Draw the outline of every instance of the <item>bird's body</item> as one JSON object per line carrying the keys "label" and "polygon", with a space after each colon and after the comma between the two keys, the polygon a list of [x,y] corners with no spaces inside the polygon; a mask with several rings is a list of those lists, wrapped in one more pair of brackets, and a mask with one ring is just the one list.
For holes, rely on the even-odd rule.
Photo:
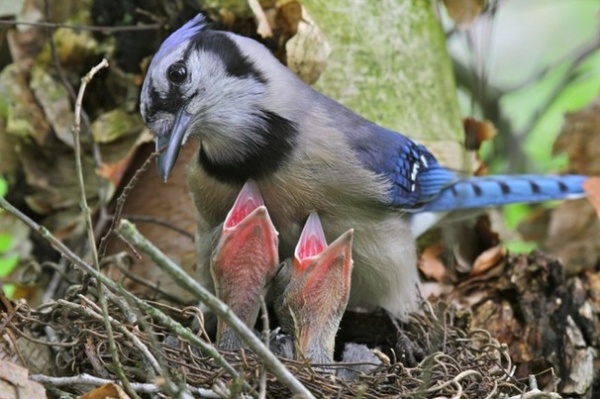
{"label": "bird's body", "polygon": [[281,259],[291,257],[307,217],[313,210],[318,213],[328,240],[333,240],[349,229],[354,229],[352,286],[349,307],[382,306],[400,317],[418,305],[418,279],[415,245],[410,216],[419,211],[447,211],[516,202],[531,202],[580,194],[584,176],[553,178],[534,177],[463,180],[455,173],[441,166],[423,146],[401,135],[374,124],[306,85],[273,57],[266,48],[253,40],[230,33],[207,29],[203,17],[198,16],[170,36],[152,60],[142,91],[141,111],[144,119],[156,136],[157,147],[168,146],[158,163],[161,174],[167,178],[181,144],[191,138],[200,140],[200,150],[189,167],[188,183],[198,211],[198,258],[201,283],[212,286],[209,266],[215,232],[223,221],[245,181],[252,179],[256,181],[279,237]]}

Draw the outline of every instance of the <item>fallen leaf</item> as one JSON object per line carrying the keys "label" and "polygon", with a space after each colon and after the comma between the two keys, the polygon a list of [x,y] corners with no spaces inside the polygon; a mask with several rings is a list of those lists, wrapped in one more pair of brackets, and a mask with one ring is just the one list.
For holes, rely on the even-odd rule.
{"label": "fallen leaf", "polygon": [[596,211],[597,214],[600,218],[600,177],[590,177],[583,183],[583,187],[589,201]]}
{"label": "fallen leaf", "polygon": [[481,14],[485,0],[443,0],[450,17],[456,24],[459,30],[464,30],[468,29],[475,19]]}
{"label": "fallen leaf", "polygon": [[46,398],[46,391],[42,385],[34,381],[29,380],[28,375],[28,370],[13,363],[0,360],[0,396],[3,399],[39,399]]}
{"label": "fallen leaf", "polygon": [[493,267],[499,264],[499,262],[503,259],[505,254],[505,250],[502,245],[498,245],[493,247],[486,250],[478,256],[474,263],[471,271],[471,275],[475,276],[483,274]]}
{"label": "fallen leaf", "polygon": [[[304,7],[301,7],[301,17],[298,22],[296,34],[286,43],[287,64],[288,68],[301,78],[305,82],[309,84],[316,82],[324,70],[331,51],[331,47],[322,31],[311,18]],[[295,2],[290,2],[289,7]]]}
{"label": "fallen leaf", "polygon": [[96,388],[81,396],[80,399],[129,399],[129,396],[125,393],[121,387],[113,383],[109,383]]}
{"label": "fallen leaf", "polygon": [[419,260],[418,265],[419,269],[428,279],[432,279],[439,282],[445,278],[447,271],[446,267],[440,259],[441,256],[444,251],[444,246],[441,244],[436,244],[425,248]]}
{"label": "fallen leaf", "polygon": [[463,119],[463,126],[465,134],[465,146],[467,150],[472,150],[477,151],[483,142],[490,140],[495,137],[497,132],[493,124],[489,121],[485,120],[481,121],[473,118],[468,117]]}

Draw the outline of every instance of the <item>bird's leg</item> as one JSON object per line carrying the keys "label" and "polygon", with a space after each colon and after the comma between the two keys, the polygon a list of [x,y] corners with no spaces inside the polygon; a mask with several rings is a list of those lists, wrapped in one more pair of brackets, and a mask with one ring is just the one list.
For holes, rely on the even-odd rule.
{"label": "bird's leg", "polygon": [[349,298],[352,267],[352,243],[353,231],[349,230],[328,246],[327,245],[320,221],[316,213],[312,213],[306,223],[295,251],[294,260],[286,265],[289,282],[276,302],[276,311],[284,329],[293,334],[295,355],[297,359],[305,358],[314,363],[333,363],[334,339]]}
{"label": "bird's leg", "polygon": [[[278,234],[271,221],[256,183],[248,181],[243,187],[225,220],[220,238],[211,258],[211,271],[217,296],[230,307],[239,318],[250,327],[254,325],[260,308],[261,296],[265,295],[266,291],[278,268]],[[224,349],[239,349],[242,345],[241,339],[222,320],[218,320],[217,329],[217,344]]]}

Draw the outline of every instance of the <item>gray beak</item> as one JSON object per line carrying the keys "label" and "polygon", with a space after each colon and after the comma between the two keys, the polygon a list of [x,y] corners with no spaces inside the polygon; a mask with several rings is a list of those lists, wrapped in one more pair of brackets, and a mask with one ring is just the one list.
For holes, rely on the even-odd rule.
{"label": "gray beak", "polygon": [[183,143],[183,139],[191,121],[191,116],[183,109],[177,113],[171,132],[165,135],[157,136],[155,140],[156,150],[160,151],[163,147],[167,147],[159,155],[157,159],[157,166],[160,177],[166,182],[168,179],[176,161],[179,153],[180,148]]}

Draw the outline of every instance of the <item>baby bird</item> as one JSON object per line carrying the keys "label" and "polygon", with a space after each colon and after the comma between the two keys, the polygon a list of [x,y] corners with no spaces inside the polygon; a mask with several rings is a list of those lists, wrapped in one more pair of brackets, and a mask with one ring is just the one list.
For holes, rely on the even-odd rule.
{"label": "baby bird", "polygon": [[199,150],[188,169],[188,184],[198,212],[197,248],[198,278],[203,285],[214,289],[209,260],[214,248],[211,239],[225,218],[239,191],[249,178],[255,181],[279,235],[279,252],[282,259],[292,257],[305,221],[312,212],[318,212],[327,239],[331,241],[354,228],[352,284],[348,307],[382,307],[399,317],[417,309],[419,301],[419,283],[416,261],[415,232],[424,228],[412,226],[413,216],[421,212],[443,212],[500,205],[515,202],[532,202],[581,196],[585,176],[503,176],[464,178],[442,166],[425,147],[400,134],[374,124],[306,85],[256,41],[228,32],[211,30],[203,16],[198,15],[168,37],[152,59],[142,88],[140,108],[143,118],[155,136],[157,149],[165,148],[158,160],[159,174],[167,180],[181,145],[190,139],[200,140]]}
{"label": "baby bird", "polygon": [[[352,229],[328,246],[317,214],[311,212],[296,248],[293,262],[286,260],[280,270],[277,251],[277,233],[271,221],[255,182],[249,180],[243,187],[225,220],[222,231],[211,262],[211,269],[217,296],[248,326],[254,327],[261,305],[261,294],[264,298],[268,288],[274,284],[273,294],[276,298],[276,312],[284,331],[292,336],[294,358],[307,359],[313,363],[333,363],[335,337],[349,298],[352,263]],[[242,340],[219,318],[217,325],[217,344],[221,349],[232,350],[242,348]],[[366,348],[361,352],[370,353]]]}
{"label": "baby bird", "polygon": [[[269,287],[279,267],[278,245],[277,232],[273,225],[256,184],[249,180],[243,187],[226,218],[211,261],[211,271],[217,296],[232,309],[237,316],[250,328],[254,327],[261,305],[261,298],[265,298]],[[223,349],[237,349],[243,346],[238,336],[221,320],[217,321],[217,345]]]}

